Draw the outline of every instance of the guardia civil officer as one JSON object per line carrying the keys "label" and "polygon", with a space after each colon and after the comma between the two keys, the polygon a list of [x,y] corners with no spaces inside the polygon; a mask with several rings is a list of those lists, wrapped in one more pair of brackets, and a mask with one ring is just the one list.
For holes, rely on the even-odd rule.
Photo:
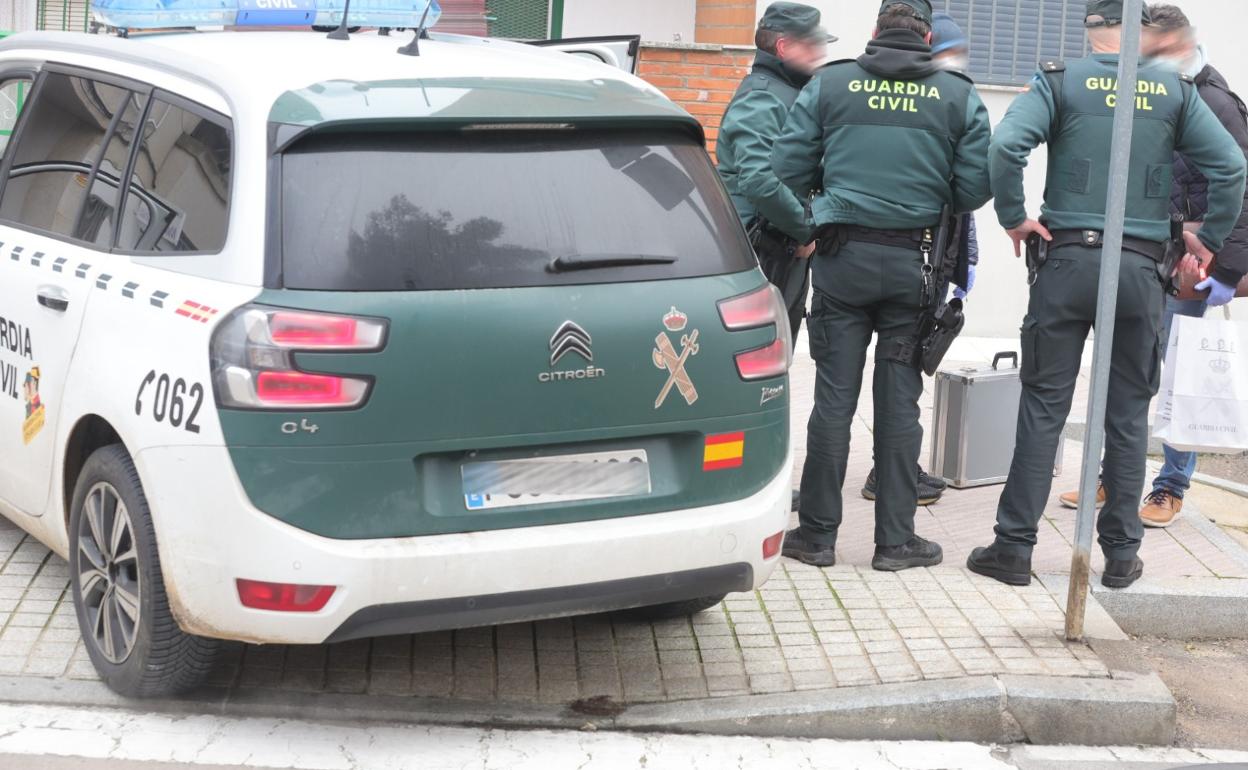
{"label": "guardia civil officer", "polygon": [[[999,220],[1018,246],[1033,232],[1048,240],[1048,259],[1035,276],[1029,309],[1022,328],[1022,393],[1013,466],[998,508],[995,543],[971,553],[968,568],[1011,585],[1030,583],[1030,557],[1052,481],[1052,463],[1073,396],[1084,344],[1096,312],[1123,12],[1121,0],[1089,0],[1085,19],[1093,54],[1076,62],[1046,64],[1033,80],[1029,91],[1015,100],[998,129],[991,148],[992,183]],[[1173,155],[1176,151],[1208,178],[1208,210],[1198,235],[1187,234],[1187,250],[1206,261],[1222,248],[1240,213],[1245,187],[1245,155],[1203,101],[1189,78],[1161,63],[1144,60],[1139,71],[1133,145],[1106,426],[1103,480],[1107,499],[1098,519],[1099,542],[1107,559],[1102,584],[1117,588],[1129,586],[1142,575],[1143,565],[1138,556],[1143,530],[1136,506],[1144,484],[1148,406],[1159,385],[1164,271],[1157,269],[1171,234],[1169,207]],[[1049,145],[1048,177],[1041,222],[1027,218],[1022,174],[1030,152],[1042,142]]]}
{"label": "guardia civil officer", "polygon": [[765,10],[756,34],[757,53],[751,73],[742,81],[723,117],[716,149],[719,171],[738,213],[749,232],[764,273],[780,289],[788,306],[792,334],[795,340],[805,313],[809,282],[809,258],[814,249],[813,228],[804,202],[778,180],[771,166],[771,150],[802,87],[826,57],[828,44],[837,40],[820,26],[821,12],[810,6],[789,2],[775,2]]}
{"label": "guardia civil officer", "polygon": [[924,250],[947,205],[956,214],[974,210],[990,199],[987,163],[990,128],[987,112],[968,78],[935,65],[930,49],[932,10],[929,0],[887,1],[881,8],[875,37],[860,58],[824,66],[800,95],[771,157],[778,177],[800,196],[819,189],[811,207],[820,242],[814,262],[809,338],[817,375],[799,509],[800,526],[786,533],[783,554],[810,564],[831,566],[842,515],[842,498],[853,415],[856,411],[868,347],[874,332],[879,334],[874,377],[874,435],[877,482],[874,568],[888,571],[940,563],[942,548],[914,534],[918,463],[922,433],[918,401],[924,386],[913,354],[916,329],[930,280],[924,271]]}

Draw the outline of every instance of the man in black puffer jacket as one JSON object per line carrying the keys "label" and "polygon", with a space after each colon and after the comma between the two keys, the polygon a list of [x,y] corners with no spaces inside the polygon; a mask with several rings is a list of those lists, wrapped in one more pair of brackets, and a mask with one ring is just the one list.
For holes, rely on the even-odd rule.
{"label": "man in black puffer jacket", "polygon": [[[1154,58],[1169,59],[1184,73],[1193,77],[1199,94],[1248,155],[1248,111],[1243,102],[1231,89],[1223,75],[1207,63],[1205,51],[1197,42],[1195,32],[1185,14],[1176,6],[1156,4],[1150,7],[1155,28],[1151,30],[1150,53]],[[1165,333],[1167,340],[1174,315],[1204,317],[1207,308],[1224,305],[1234,298],[1235,288],[1248,272],[1248,210],[1246,206],[1207,279],[1199,288],[1209,290],[1209,299],[1181,301],[1169,297],[1165,315]],[[1197,463],[1197,454],[1177,451],[1166,445],[1164,467],[1156,479],[1141,511],[1141,519],[1146,526],[1166,527],[1178,518]],[[1190,223],[1204,220],[1207,210],[1207,180],[1180,155],[1175,156],[1170,213]]]}

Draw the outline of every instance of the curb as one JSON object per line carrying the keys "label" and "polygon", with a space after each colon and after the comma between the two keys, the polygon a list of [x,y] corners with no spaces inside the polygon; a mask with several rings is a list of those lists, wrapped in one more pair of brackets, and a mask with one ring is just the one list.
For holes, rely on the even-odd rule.
{"label": "curb", "polygon": [[210,687],[182,700],[130,700],[114,694],[100,682],[0,677],[0,702],[137,710],[185,715],[207,713],[235,718],[262,717],[336,723],[378,722],[520,729],[608,730],[823,739],[940,740],[1004,743],[1080,743],[1086,745],[1168,745],[1174,740],[1176,705],[1168,689],[1156,675],[1114,671],[1109,679],[998,675],[778,694],[742,696],[626,706],[613,716],[587,716],[560,705],[499,704],[389,696],[316,694],[263,690],[228,691]]}
{"label": "curb", "polygon": [[1204,485],[1243,497],[1248,498],[1248,484],[1245,484],[1227,480],[1197,472],[1192,477],[1193,481]]}
{"label": "curb", "polygon": [[1112,590],[1094,586],[1092,593],[1096,600],[1115,620],[1123,630],[1132,635],[1148,635],[1179,640],[1214,638],[1248,639],[1248,580],[1191,577],[1168,579],[1163,583],[1143,579],[1128,589]]}
{"label": "curb", "polygon": [[[1106,589],[1095,581],[1091,587],[1095,600],[1122,630],[1131,635],[1147,635],[1179,640],[1214,638],[1248,639],[1248,579],[1205,577],[1168,578],[1164,581],[1150,579],[1146,576],[1128,589]],[[1206,518],[1194,504],[1185,511],[1185,520],[1224,554],[1248,569],[1248,552],[1213,522]]]}

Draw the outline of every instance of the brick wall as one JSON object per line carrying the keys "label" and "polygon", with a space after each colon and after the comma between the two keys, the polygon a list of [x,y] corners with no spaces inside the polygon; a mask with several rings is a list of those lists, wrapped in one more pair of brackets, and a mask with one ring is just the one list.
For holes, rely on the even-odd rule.
{"label": "brick wall", "polygon": [[699,43],[730,45],[749,45],[753,43],[756,20],[757,0],[697,0],[695,23],[695,41]]}
{"label": "brick wall", "polygon": [[751,47],[698,44],[664,44],[644,43],[640,52],[639,75],[664,92],[701,122],[706,129],[708,149],[713,157],[722,115],[741,81],[750,70],[756,51]]}

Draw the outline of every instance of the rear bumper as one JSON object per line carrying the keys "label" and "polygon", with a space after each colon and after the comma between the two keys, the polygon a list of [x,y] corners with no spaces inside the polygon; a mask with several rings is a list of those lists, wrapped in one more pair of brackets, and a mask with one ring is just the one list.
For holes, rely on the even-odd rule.
{"label": "rear bumper", "polygon": [[468,596],[365,607],[353,614],[325,641],[338,642],[354,639],[477,626],[625,609],[751,590],[754,586],[754,571],[749,563],[741,563],[596,583],[478,596]]}
{"label": "rear bumper", "polygon": [[[368,636],[510,622],[647,605],[756,588],[768,579],[779,558],[763,560],[762,541],[784,529],[789,517],[792,453],[762,490],[744,499],[718,505],[598,521],[469,533],[377,540],[332,540],[291,527],[254,508],[239,485],[228,452],[220,447],[164,447],[141,451],[136,459],[155,521],[166,588],[175,616],[185,631],[206,636],[269,643],[316,643]],[[315,613],[277,613],[244,608],[237,597],[236,578],[338,587],[325,609]]]}

